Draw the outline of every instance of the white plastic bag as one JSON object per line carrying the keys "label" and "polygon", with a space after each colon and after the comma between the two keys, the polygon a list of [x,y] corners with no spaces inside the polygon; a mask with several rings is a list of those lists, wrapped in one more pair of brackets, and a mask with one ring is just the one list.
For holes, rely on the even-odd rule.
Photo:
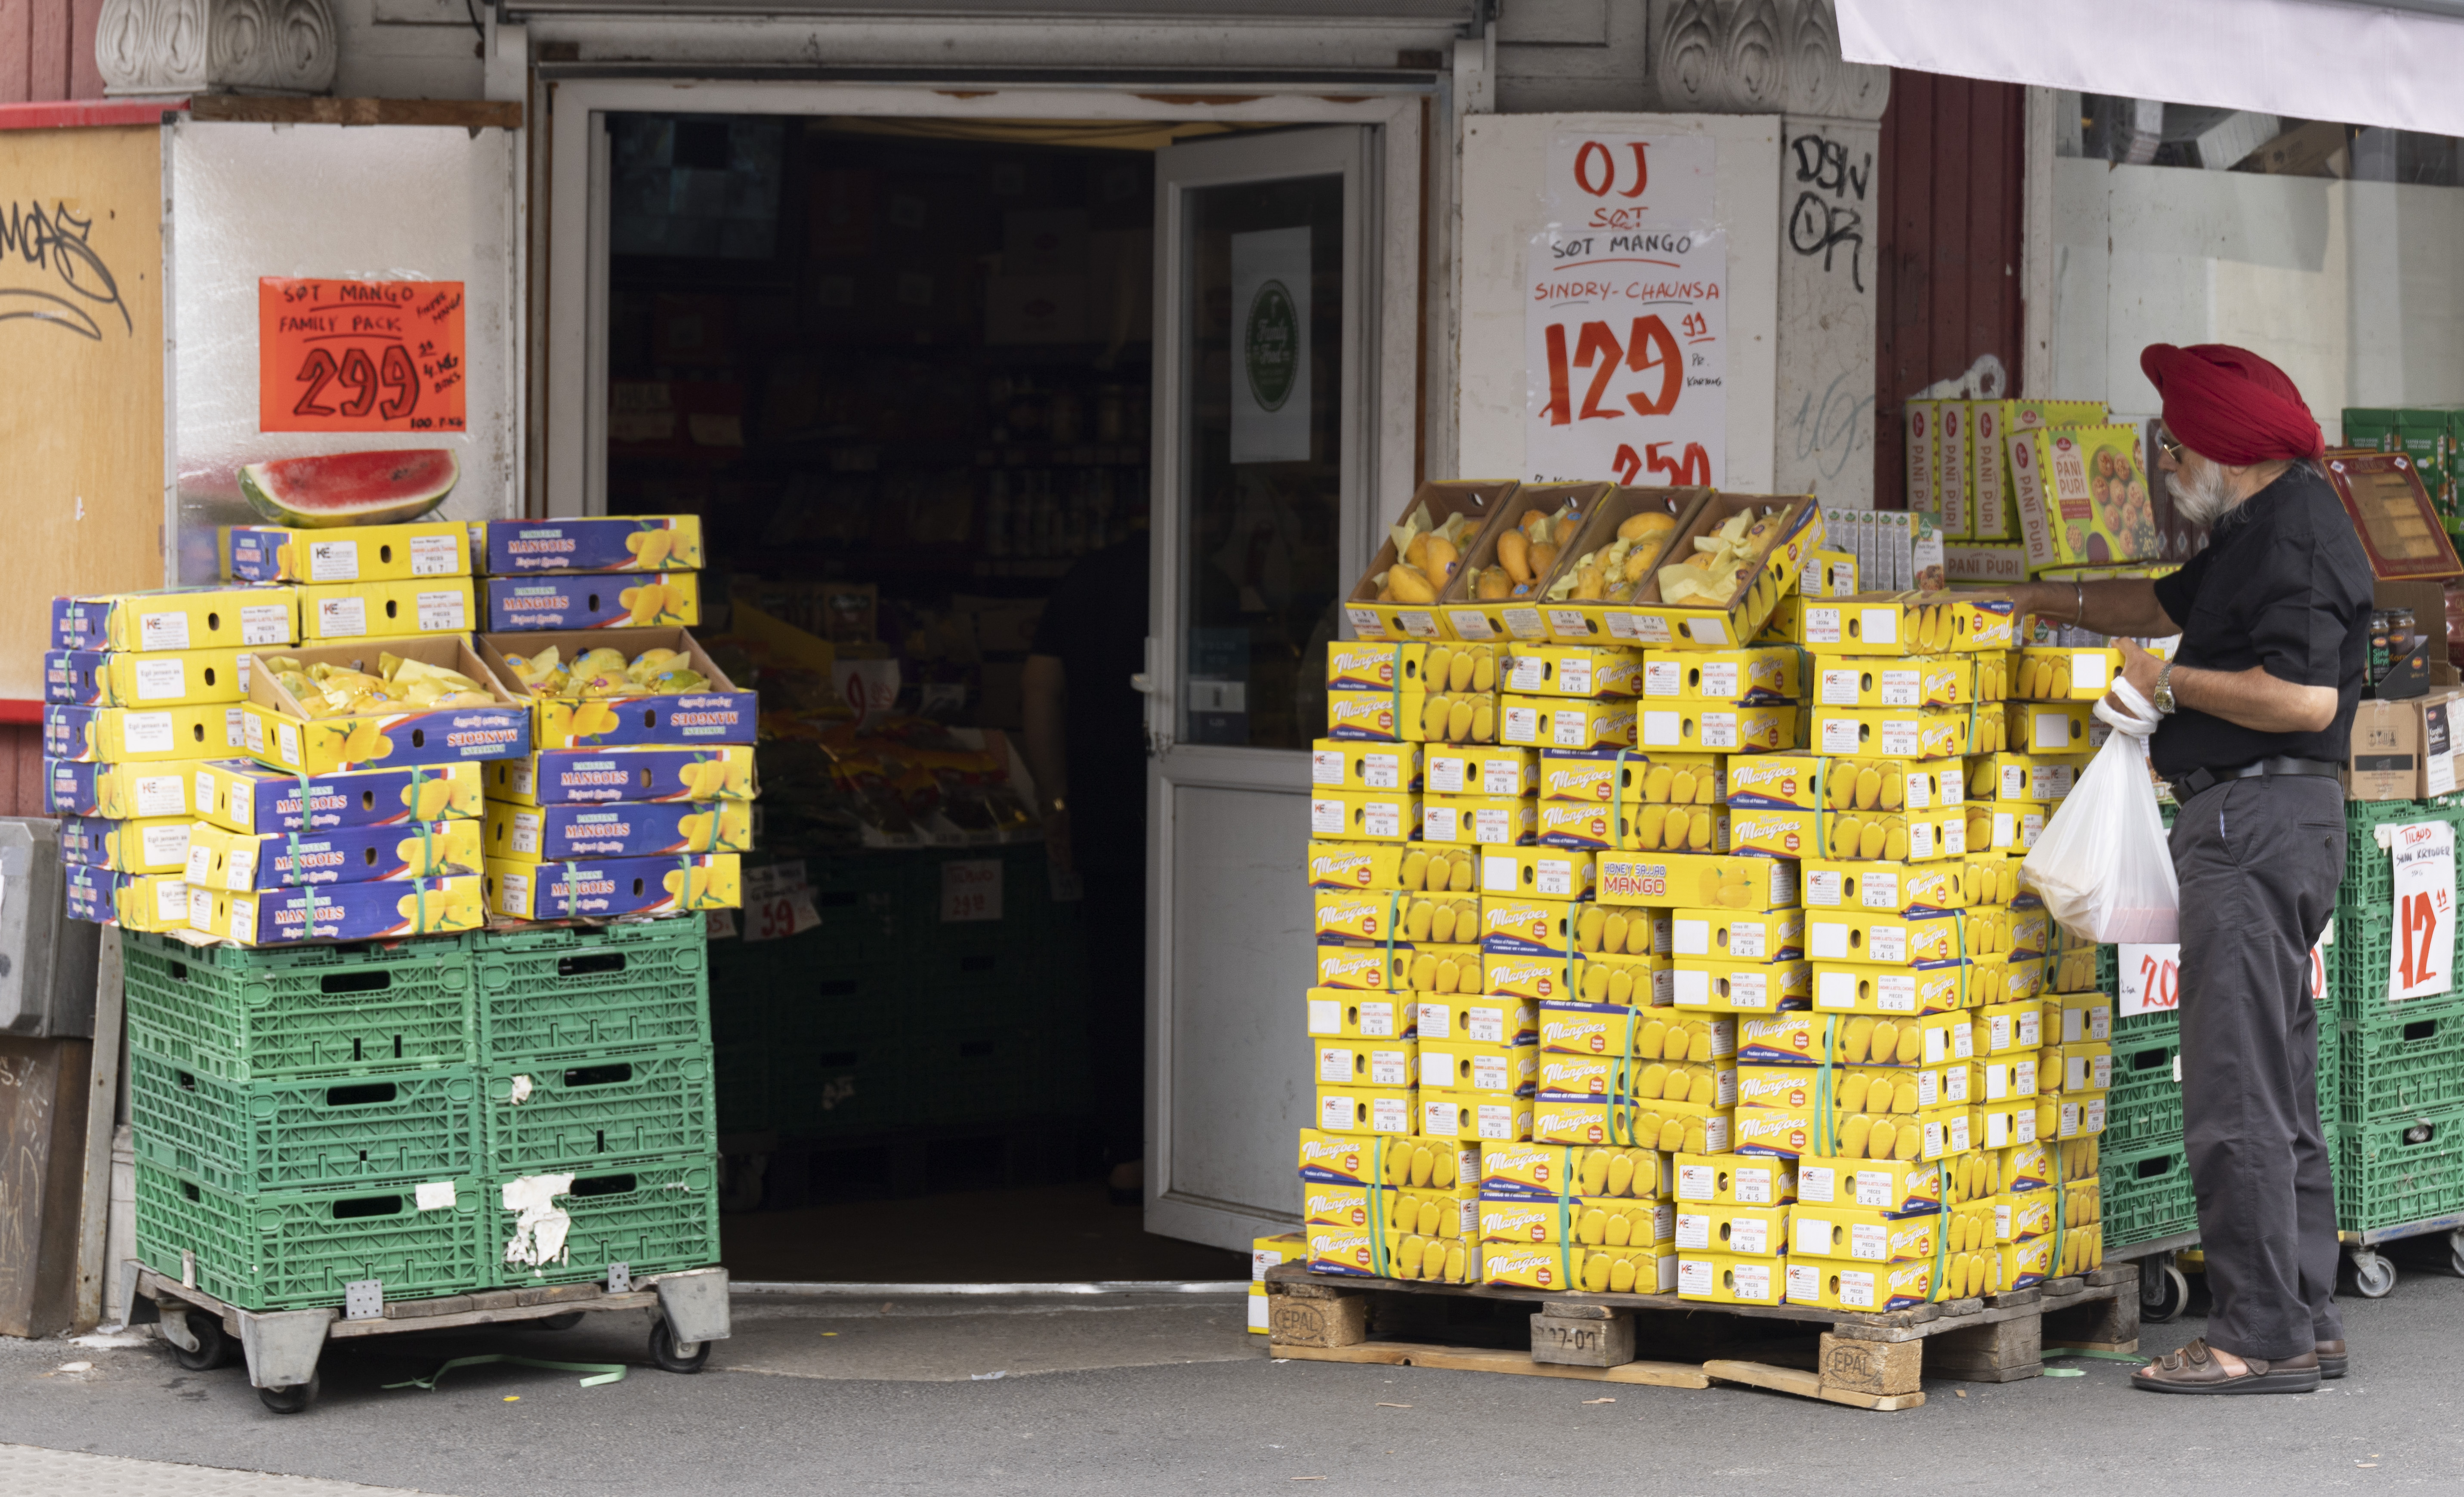
{"label": "white plastic bag", "polygon": [[2052,917],[2071,935],[2098,943],[2172,943],[2178,939],[2178,886],[2150,776],[2145,742],[2158,717],[2127,681],[2116,681],[2115,692],[2131,710],[2121,714],[2101,700],[2094,712],[2116,729],[2061,803],[2023,862],[2021,880],[2043,899]]}

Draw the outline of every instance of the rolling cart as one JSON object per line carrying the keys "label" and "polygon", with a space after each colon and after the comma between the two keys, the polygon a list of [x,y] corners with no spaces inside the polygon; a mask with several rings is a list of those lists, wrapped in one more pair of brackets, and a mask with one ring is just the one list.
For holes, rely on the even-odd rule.
{"label": "rolling cart", "polygon": [[318,1363],[328,1340],[491,1325],[521,1325],[539,1330],[568,1330],[589,1312],[654,1309],[658,1313],[648,1343],[651,1362],[670,1373],[695,1374],[707,1363],[712,1342],[730,1337],[729,1278],[724,1267],[705,1267],[633,1279],[623,1264],[609,1265],[608,1282],[478,1291],[419,1300],[386,1301],[376,1283],[350,1286],[343,1307],[257,1311],[238,1308],[129,1259],[120,1268],[129,1293],[130,1324],[157,1323],[183,1369],[205,1372],[241,1357],[264,1405],[277,1414],[299,1414],[315,1404],[320,1389]]}

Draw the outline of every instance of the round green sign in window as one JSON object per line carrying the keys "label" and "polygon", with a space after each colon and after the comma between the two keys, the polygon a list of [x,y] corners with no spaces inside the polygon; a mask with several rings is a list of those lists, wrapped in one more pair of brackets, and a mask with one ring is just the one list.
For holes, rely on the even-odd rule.
{"label": "round green sign in window", "polygon": [[1243,352],[1246,374],[1253,399],[1265,411],[1279,410],[1294,389],[1298,368],[1299,332],[1297,313],[1289,293],[1280,280],[1268,279],[1257,289],[1247,311],[1243,339]]}

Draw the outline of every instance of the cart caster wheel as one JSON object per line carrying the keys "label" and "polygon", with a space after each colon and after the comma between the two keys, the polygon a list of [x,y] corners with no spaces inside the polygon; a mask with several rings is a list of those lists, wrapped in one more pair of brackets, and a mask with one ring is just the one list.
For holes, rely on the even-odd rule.
{"label": "cart caster wheel", "polygon": [[2352,1259],[2357,1291],[2365,1298],[2376,1299],[2386,1297],[2395,1286],[2398,1275],[2394,1264],[2375,1252],[2356,1252]]}
{"label": "cart caster wheel", "polygon": [[707,1363],[711,1350],[711,1343],[705,1342],[694,1345],[689,1355],[680,1353],[669,1323],[663,1317],[655,1322],[650,1332],[649,1345],[650,1357],[655,1365],[668,1372],[681,1374],[699,1373]]}
{"label": "cart caster wheel", "polygon": [[227,1365],[233,1360],[238,1349],[234,1340],[224,1330],[218,1317],[197,1310],[186,1312],[186,1322],[190,1332],[197,1342],[197,1349],[192,1352],[170,1343],[175,1361],[184,1369],[196,1372],[211,1371]]}
{"label": "cart caster wheel", "polygon": [[2189,1297],[2189,1288],[2186,1277],[2180,1269],[2168,1262],[2160,1266],[2152,1264],[2144,1265],[2140,1287],[2142,1322],[2166,1323],[2175,1319],[2183,1312]]}
{"label": "cart caster wheel", "polygon": [[583,1318],[583,1311],[575,1310],[523,1322],[524,1328],[543,1332],[561,1332],[571,1330],[580,1324]]}
{"label": "cart caster wheel", "polygon": [[292,1415],[305,1412],[315,1403],[321,1391],[321,1374],[312,1374],[310,1380],[304,1384],[282,1388],[258,1388],[257,1393],[265,1407],[275,1414]]}
{"label": "cart caster wheel", "polygon": [[2448,1234],[2451,1271],[2464,1278],[2464,1229],[2456,1229]]}

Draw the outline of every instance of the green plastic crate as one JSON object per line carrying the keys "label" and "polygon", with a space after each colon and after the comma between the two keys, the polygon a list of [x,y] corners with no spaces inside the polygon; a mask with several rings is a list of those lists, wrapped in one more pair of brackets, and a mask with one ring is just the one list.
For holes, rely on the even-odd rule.
{"label": "green plastic crate", "polygon": [[2197,1230],[2196,1207],[2183,1145],[2175,1140],[2156,1148],[2108,1149],[2101,1151],[2101,1187],[2104,1242],[2109,1250]]}
{"label": "green plastic crate", "polygon": [[606,1161],[711,1151],[715,1148],[716,1108],[711,1050],[704,1046],[663,1052],[632,1052],[492,1068],[485,1077],[483,1169],[487,1172],[523,1174],[576,1168],[595,1168]]}
{"label": "green plastic crate", "polygon": [[2174,1078],[2174,1065],[2180,1049],[2177,1024],[2168,1024],[2165,1028],[2140,1032],[2117,1032],[2112,1041],[2113,1077],[2107,1096],[2105,1145],[2110,1150],[2139,1149],[2179,1141],[2183,1126],[2180,1089]]}
{"label": "green plastic crate", "polygon": [[2464,1103],[2464,994],[2369,1005],[2345,1018],[2339,1027],[2338,1109],[2330,1114],[2349,1126],[2410,1116]]}
{"label": "green plastic crate", "polygon": [[619,923],[600,928],[476,933],[471,936],[482,1064],[490,1068],[540,1059],[600,1055],[618,1050],[670,1049],[711,1043],[706,921],[697,914],[657,920]]}
{"label": "green plastic crate", "polygon": [[569,1220],[560,1255],[537,1265],[519,1261],[515,1246],[537,1247],[537,1238],[523,1239],[518,1212],[505,1208],[503,1190],[517,1176],[494,1176],[487,1199],[488,1243],[484,1266],[495,1285],[515,1288],[605,1281],[610,1264],[624,1263],[633,1277],[712,1266],[719,1261],[717,1159],[706,1152],[589,1169],[574,1175],[569,1192],[552,1197],[551,1205]]}
{"label": "green plastic crate", "polygon": [[229,1193],[331,1189],[399,1181],[462,1178],[477,1173],[480,1114],[477,1079],[465,1068],[233,1085],[183,1068],[177,1062],[131,1046],[127,1077],[136,1157]]}
{"label": "green plastic crate", "polygon": [[192,947],[164,936],[122,931],[127,1021],[136,1042],[197,1073],[231,1083],[468,1065],[473,1054],[471,963],[460,937],[431,937],[386,947],[370,944],[264,950],[225,946]]}
{"label": "green plastic crate", "polygon": [[2343,1127],[2335,1138],[2338,1216],[2341,1230],[2363,1231],[2423,1221],[2464,1209],[2464,1106],[2412,1117]]}
{"label": "green plastic crate", "polygon": [[374,1279],[388,1299],[417,1299],[467,1292],[484,1284],[486,1212],[476,1178],[449,1178],[429,1182],[432,1196],[451,1186],[451,1203],[420,1210],[416,1187],[406,1184],[338,1191],[230,1194],[157,1167],[142,1157],[136,1162],[134,1226],[138,1258],[156,1271],[197,1288],[244,1310],[260,1310],[341,1306],[347,1284]]}

